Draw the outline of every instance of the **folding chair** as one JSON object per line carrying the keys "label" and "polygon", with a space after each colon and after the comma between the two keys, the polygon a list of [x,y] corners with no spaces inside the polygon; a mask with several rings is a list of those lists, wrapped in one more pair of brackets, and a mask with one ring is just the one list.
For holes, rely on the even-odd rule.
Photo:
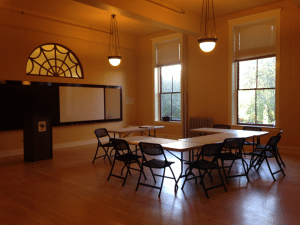
{"label": "folding chair", "polygon": [[[264,161],[266,160],[267,164],[274,181],[276,181],[274,174],[281,172],[282,172],[285,177],[285,174],[282,167],[281,168],[281,163],[279,160],[279,154],[278,150],[277,145],[281,138],[280,134],[276,136],[273,136],[270,138],[268,142],[262,150],[260,149],[258,149],[252,153],[252,156],[250,162],[250,167],[249,169],[253,167],[258,171]],[[269,163],[269,158],[275,158],[276,161],[280,169],[274,172],[272,170]]]}
{"label": "folding chair", "polygon": [[[253,146],[253,151],[254,151],[256,146],[260,145],[260,137],[257,137],[257,141],[255,143],[255,138],[253,138],[253,142],[252,142],[245,140],[244,145],[249,145]],[[243,127],[243,130],[258,131],[262,131],[262,128],[260,127],[250,126],[247,126]]]}
{"label": "folding chair", "polygon": [[[175,162],[172,162],[168,161],[164,153],[164,151],[161,145],[160,144],[148,143],[140,142],[139,145],[141,153],[142,151],[143,158],[142,163],[142,167],[137,185],[136,190],[138,190],[139,185],[147,186],[150,187],[155,188],[160,190],[158,196],[160,196],[164,180],[164,178],[167,178],[174,179],[175,183],[175,192],[177,188],[178,187],[174,173],[171,167],[171,165]],[[148,167],[150,170],[152,174],[154,181],[154,185],[143,183],[140,182],[141,175],[144,170],[144,167]],[[156,181],[155,176],[162,177],[162,179],[160,187],[155,185]],[[163,174],[155,174],[152,169],[163,169]],[[166,168],[169,168],[172,174],[172,177],[166,176],[165,173]]]}
{"label": "folding chair", "polygon": [[[223,149],[221,153],[218,157],[221,160],[222,166],[226,181],[228,184],[228,179],[226,178],[230,178],[242,176],[246,176],[247,180],[250,181],[248,175],[248,165],[246,161],[244,160],[242,151],[245,140],[245,138],[229,138],[224,140],[223,145]],[[230,175],[229,174],[233,165],[236,160],[241,160],[244,170],[244,174],[240,174]],[[231,161],[231,165],[229,166],[224,166],[224,161]],[[226,175],[225,168],[229,168],[229,169]]]}
{"label": "folding chair", "polygon": [[[284,163],[278,150],[277,148],[277,153],[280,160],[282,166],[283,165],[285,167],[286,167],[285,163]],[[255,148],[258,150],[261,150],[265,148],[265,145],[259,145]],[[282,130],[278,132],[277,136],[281,136],[281,135],[283,132],[283,130]],[[278,149],[278,146],[277,147]]]}
{"label": "folding chair", "polygon": [[[142,156],[137,155],[132,153],[128,144],[127,141],[121,139],[117,139],[111,138],[110,140],[112,143],[114,147],[115,153],[115,155],[112,166],[109,176],[107,180],[109,180],[111,176],[113,176],[124,180],[124,181],[122,185],[123,187],[125,183],[129,172],[130,173],[130,169],[132,170],[141,171],[142,167],[142,166],[139,160]],[[120,161],[124,163],[124,166],[121,171],[121,175],[122,175],[123,169],[126,168],[127,170],[125,177],[120,176],[112,173],[116,161]],[[131,167],[131,163],[132,165],[133,163],[137,163],[140,169],[138,169]],[[143,173],[145,178],[146,180],[146,177],[144,173]]]}
{"label": "folding chair", "polygon": [[[196,184],[197,182],[197,178],[193,172],[191,171],[196,168],[199,172],[199,176],[207,198],[209,198],[207,191],[215,188],[223,186],[226,192],[227,192],[227,190],[222,177],[219,166],[218,165],[218,156],[221,152],[222,148],[222,143],[218,143],[214,144],[208,144],[203,146],[198,156],[196,161],[184,163],[188,165],[187,173],[183,184],[182,189],[183,189],[185,184],[187,180],[194,179],[192,178],[188,179],[188,176],[192,175],[194,177]],[[217,169],[222,183],[208,188],[205,187],[204,182],[204,178],[206,173],[208,173],[212,180],[211,172],[213,169]],[[211,159],[213,160],[208,161],[207,157],[213,158]],[[204,170],[204,173],[202,175],[201,170]]]}
{"label": "folding chair", "polygon": [[[107,128],[99,128],[101,129],[96,129],[94,132],[97,138],[98,142],[96,152],[92,164],[97,159],[103,157],[105,158],[106,156],[109,160],[110,164],[112,164],[110,158],[109,152],[109,148],[111,148],[113,148],[113,146],[111,142],[110,143],[110,138],[109,134],[106,129]],[[97,156],[99,148],[101,148],[103,149],[105,154],[100,156]],[[108,138],[108,142],[106,141],[107,142],[100,141],[104,139],[102,138]],[[110,151],[111,154],[112,149]]]}

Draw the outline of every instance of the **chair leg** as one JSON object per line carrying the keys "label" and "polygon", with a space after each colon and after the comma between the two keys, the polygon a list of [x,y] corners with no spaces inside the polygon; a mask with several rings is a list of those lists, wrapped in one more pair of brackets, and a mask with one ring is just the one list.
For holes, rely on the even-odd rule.
{"label": "chair leg", "polygon": [[221,173],[219,166],[217,167],[219,175],[225,190],[227,193],[227,188],[226,187],[223,179]]}
{"label": "chair leg", "polygon": [[165,169],[164,167],[163,174],[161,184],[160,191],[159,192],[159,196],[158,194],[159,198],[162,190],[163,184],[163,183],[165,175]]}
{"label": "chair leg", "polygon": [[92,162],[93,164],[95,160],[98,152],[99,145],[98,144],[94,158]]}
{"label": "chair leg", "polygon": [[228,175],[230,173],[232,166],[235,160],[233,160],[229,168]]}
{"label": "chair leg", "polygon": [[137,185],[136,190],[137,192],[140,182],[141,175],[143,172],[143,166],[142,164],[141,170],[139,176],[138,182]]}
{"label": "chair leg", "polygon": [[[248,165],[244,159],[242,157],[242,164],[244,169],[245,175],[247,178],[248,182],[250,182],[250,180],[248,176],[248,170],[249,172],[248,167]],[[245,166],[245,164],[247,166],[247,170]]]}
{"label": "chair leg", "polygon": [[278,151],[277,154],[280,160],[282,165],[285,167],[286,167],[286,166],[283,161]]}
{"label": "chair leg", "polygon": [[280,167],[280,170],[278,170],[282,172],[284,176],[286,176],[282,167],[281,168],[281,163],[278,158],[276,154],[275,157],[275,158],[279,167]]}
{"label": "chair leg", "polygon": [[[192,175],[192,168],[189,167],[188,169],[188,173],[186,173],[184,181],[181,189],[183,190],[185,184],[187,180],[189,175]],[[197,184],[197,181],[196,182]]]}
{"label": "chair leg", "polygon": [[127,167],[127,171],[125,176],[124,181],[122,185],[123,186],[124,186],[128,175],[129,172],[130,174],[129,168],[130,170],[130,161],[129,163],[125,162],[125,166]]}
{"label": "chair leg", "polygon": [[229,184],[228,181],[225,170],[224,165],[224,160],[221,160],[223,170],[226,182],[228,183],[226,184]]}
{"label": "chair leg", "polygon": [[109,180],[113,170],[115,163],[115,157],[111,168],[111,170],[109,176],[107,180],[108,181]]}
{"label": "chair leg", "polygon": [[200,183],[202,183],[203,188],[205,192],[207,198],[209,198],[207,191],[205,187],[204,180],[204,176],[205,174],[202,175],[201,171],[199,168],[199,172],[201,180]]}
{"label": "chair leg", "polygon": [[[139,167],[140,167],[140,171],[142,169],[142,165],[139,160],[136,161]],[[147,178],[146,178],[144,171],[143,171],[143,175],[146,181]],[[153,172],[151,171],[151,172]],[[150,168],[151,169],[151,168]],[[153,173],[152,173],[153,174]],[[154,176],[154,175],[153,176]]]}
{"label": "chair leg", "polygon": [[174,178],[175,182],[175,192],[176,190],[177,188],[178,190],[178,185],[177,184],[175,175],[171,167],[169,165],[169,168]]}
{"label": "chair leg", "polygon": [[111,164],[112,164],[108,153],[109,149],[109,147],[106,148],[108,149],[103,148],[105,152],[104,160],[106,157],[107,157],[110,163]]}
{"label": "chair leg", "polygon": [[274,176],[270,166],[267,158],[266,157],[266,161],[269,169],[274,181],[276,181],[275,177]]}

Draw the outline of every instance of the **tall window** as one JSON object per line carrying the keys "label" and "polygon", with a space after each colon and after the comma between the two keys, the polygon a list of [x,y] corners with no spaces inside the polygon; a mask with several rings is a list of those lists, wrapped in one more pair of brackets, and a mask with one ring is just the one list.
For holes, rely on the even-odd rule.
{"label": "tall window", "polygon": [[167,41],[159,42],[155,44],[156,63],[155,68],[155,100],[156,116],[155,114],[156,121],[162,120],[167,117],[168,117],[170,121],[181,121],[181,75],[180,52],[180,38],[168,40]]}
{"label": "tall window", "polygon": [[234,61],[236,81],[236,122],[237,124],[270,125],[275,125],[276,93],[276,22],[275,18],[271,18],[250,23],[242,24],[235,26],[233,30],[234,34]]}
{"label": "tall window", "polygon": [[254,124],[275,125],[275,99],[276,57],[272,55],[272,57],[261,58],[249,60],[241,61],[237,62],[238,84],[238,123],[243,124]]}

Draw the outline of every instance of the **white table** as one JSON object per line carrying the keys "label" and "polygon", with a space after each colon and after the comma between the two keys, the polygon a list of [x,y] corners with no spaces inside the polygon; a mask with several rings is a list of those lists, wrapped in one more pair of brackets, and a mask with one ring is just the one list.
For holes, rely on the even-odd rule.
{"label": "white table", "polygon": [[[121,138],[122,134],[126,136],[123,137],[126,137],[130,134],[136,132],[141,132],[141,135],[144,134],[148,135],[149,137],[152,136],[156,137],[156,130],[158,129],[162,129],[165,127],[163,126],[156,126],[148,125],[144,125],[142,126],[131,126],[123,128],[109,129],[108,130],[109,133],[114,133],[114,139],[117,133],[118,135],[119,133],[119,138]],[[153,131],[153,135],[151,135],[151,131]],[[146,133],[147,132],[149,133]]]}

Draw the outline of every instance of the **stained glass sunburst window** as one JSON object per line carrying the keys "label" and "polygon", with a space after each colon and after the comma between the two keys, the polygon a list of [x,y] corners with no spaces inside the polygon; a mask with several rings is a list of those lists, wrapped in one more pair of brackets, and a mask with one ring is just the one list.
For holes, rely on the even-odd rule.
{"label": "stained glass sunburst window", "polygon": [[41,46],[40,46],[33,51],[29,57],[26,68],[26,75],[35,75],[44,76],[59,77],[74,78],[83,79],[83,73],[80,61],[78,59],[72,51],[63,46],[56,44],[46,44]]}

